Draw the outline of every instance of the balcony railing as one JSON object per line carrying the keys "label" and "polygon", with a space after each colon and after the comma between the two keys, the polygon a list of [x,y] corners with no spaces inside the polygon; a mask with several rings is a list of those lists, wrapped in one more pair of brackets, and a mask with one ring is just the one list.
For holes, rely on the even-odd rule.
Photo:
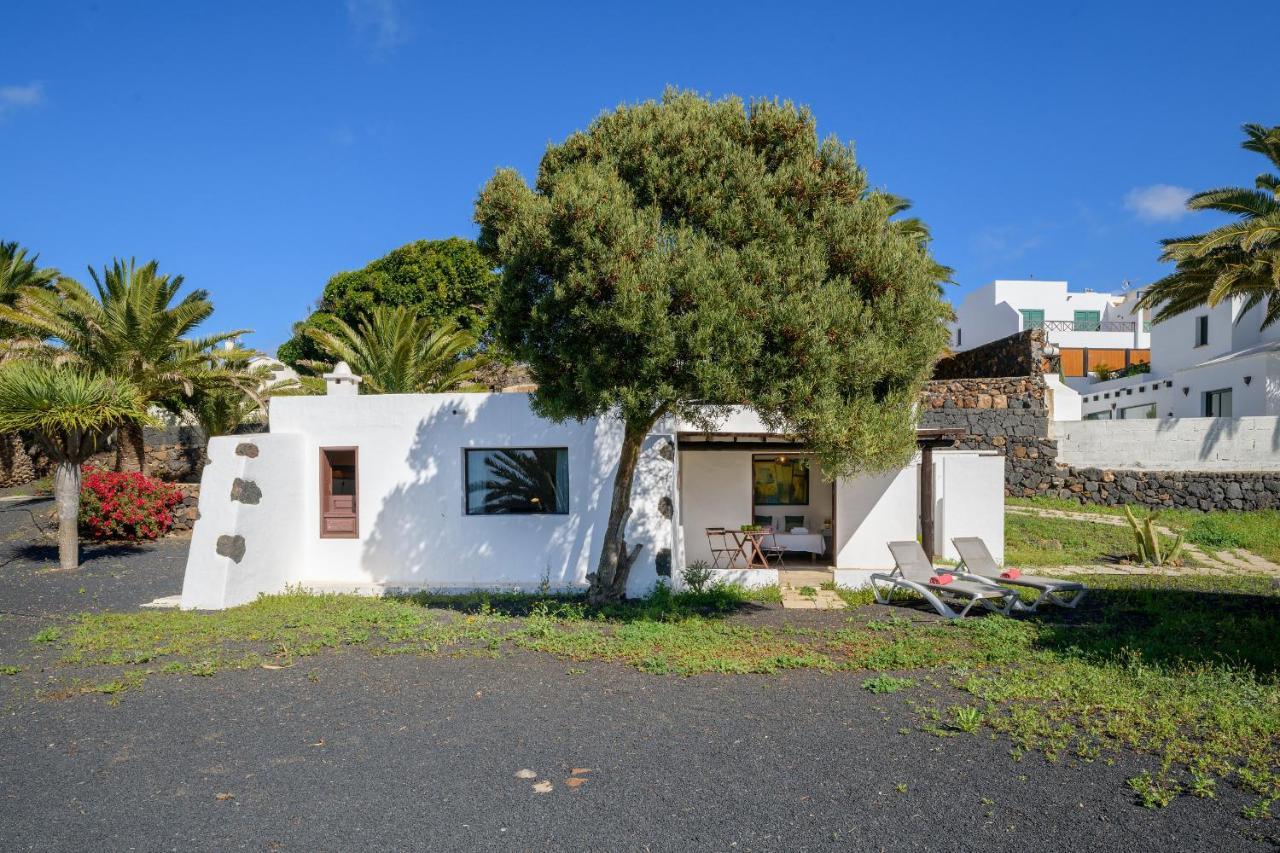
{"label": "balcony railing", "polygon": [[1131,332],[1135,330],[1137,324],[1132,321],[1112,321],[1080,322],[1060,320],[1048,320],[1040,323],[1028,323],[1025,328],[1042,328],[1047,331],[1112,332]]}

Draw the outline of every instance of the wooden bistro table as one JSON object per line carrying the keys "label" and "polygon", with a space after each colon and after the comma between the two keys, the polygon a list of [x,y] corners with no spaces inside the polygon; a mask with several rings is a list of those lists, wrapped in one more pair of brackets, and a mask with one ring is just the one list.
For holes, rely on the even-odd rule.
{"label": "wooden bistro table", "polygon": [[771,527],[753,531],[733,530],[729,531],[734,538],[739,551],[744,551],[747,558],[747,568],[770,568],[769,563],[761,547],[762,541],[773,533]]}

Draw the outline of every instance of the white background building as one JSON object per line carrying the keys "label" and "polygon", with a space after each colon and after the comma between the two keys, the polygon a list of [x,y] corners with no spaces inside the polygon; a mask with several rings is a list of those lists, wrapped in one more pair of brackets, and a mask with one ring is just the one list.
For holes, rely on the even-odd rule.
{"label": "white background building", "polygon": [[954,308],[956,319],[950,324],[952,349],[958,352],[1000,339],[1030,328],[1043,327],[1046,331],[1046,340],[1062,348],[1119,349],[1147,349],[1150,341],[1144,312],[1135,308],[1136,293],[1119,295],[1089,291],[1070,292],[1066,281],[1017,280],[997,280],[971,292]]}
{"label": "white background building", "polygon": [[1211,309],[1206,306],[1153,325],[1151,335],[1151,373],[1077,386],[1082,398],[1082,416],[1087,419],[1128,419],[1136,417],[1229,417],[1280,415],[1280,324],[1265,330],[1260,329],[1263,313],[1262,305],[1244,313],[1242,299],[1230,299]]}

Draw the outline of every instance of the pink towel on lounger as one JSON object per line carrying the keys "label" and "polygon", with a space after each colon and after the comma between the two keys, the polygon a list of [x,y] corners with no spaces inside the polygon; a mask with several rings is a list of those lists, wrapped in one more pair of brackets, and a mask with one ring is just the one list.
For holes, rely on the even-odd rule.
{"label": "pink towel on lounger", "polygon": [[1000,574],[1000,578],[1011,579],[1015,579],[1021,576],[1021,572],[1016,568],[1009,568]]}
{"label": "pink towel on lounger", "polygon": [[929,579],[929,583],[935,585],[945,585],[950,583],[954,580],[954,576],[948,573],[944,573],[933,576]]}

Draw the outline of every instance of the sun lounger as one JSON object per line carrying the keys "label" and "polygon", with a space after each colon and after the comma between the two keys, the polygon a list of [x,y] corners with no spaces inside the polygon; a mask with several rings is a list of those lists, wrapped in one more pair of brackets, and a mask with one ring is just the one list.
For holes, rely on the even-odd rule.
{"label": "sun lounger", "polygon": [[1035,612],[1041,604],[1047,603],[1069,608],[1075,608],[1085,596],[1087,588],[1078,582],[1018,573],[1016,577],[1004,576],[1013,573],[1004,571],[996,562],[982,539],[977,537],[957,537],[952,539],[963,563],[957,568],[958,576],[995,586],[1004,585],[1020,586],[1036,590],[1039,594],[1032,603],[1026,604],[1019,599],[1014,606],[1015,611]]}
{"label": "sun lounger", "polygon": [[[968,614],[974,604],[1007,616],[1017,599],[1016,593],[1006,588],[961,577],[957,577],[945,584],[931,583],[937,572],[917,541],[890,542],[888,546],[897,566],[891,574],[878,573],[870,575],[869,580],[877,602],[884,604],[891,603],[895,591],[912,591],[920,595],[940,614],[948,618],[961,618]],[[947,602],[965,605],[958,613]]]}

